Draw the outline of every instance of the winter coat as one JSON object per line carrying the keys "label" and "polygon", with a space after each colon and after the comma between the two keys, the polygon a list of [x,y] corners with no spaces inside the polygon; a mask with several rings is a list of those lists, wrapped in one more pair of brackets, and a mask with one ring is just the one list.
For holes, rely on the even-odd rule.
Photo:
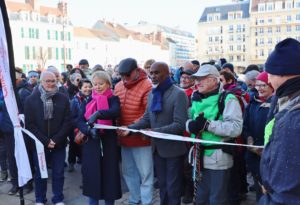
{"label": "winter coat", "polygon": [[300,179],[299,175],[300,171],[300,151],[299,147],[300,141],[300,93],[298,89],[297,95],[287,100],[283,98],[279,98],[278,101],[279,112],[274,115],[275,119],[270,138],[264,149],[261,161],[260,170],[263,184],[268,192],[269,202],[268,204],[277,205],[281,204],[292,205],[300,204]]}
{"label": "winter coat", "polygon": [[41,94],[38,89],[34,89],[34,92],[26,99],[24,108],[25,114],[25,122],[26,128],[30,131],[43,143],[45,147],[47,147],[51,139],[56,143],[55,147],[57,148],[66,147],[67,137],[70,131],[70,107],[68,98],[59,92],[54,95],[52,99],[54,108],[53,117],[52,119],[46,120],[44,118],[44,112],[43,103],[41,99]]}
{"label": "winter coat", "polygon": [[8,113],[6,105],[4,99],[2,88],[0,88],[0,131],[6,134],[12,134],[14,131],[12,122]]}
{"label": "winter coat", "polygon": [[[83,195],[94,198],[94,199],[115,200],[121,198],[122,195],[121,190],[120,176],[119,169],[119,153],[117,143],[117,133],[113,130],[104,130],[101,135],[102,149],[100,144],[100,140],[95,140],[88,136],[88,127],[84,115],[86,110],[86,106],[91,99],[91,98],[83,102],[80,111],[77,126],[81,132],[85,134],[88,138],[87,142],[83,144],[82,151],[82,171],[83,191]],[[101,111],[103,117],[102,119],[110,120],[114,120],[119,117],[120,111],[120,105],[119,98],[115,96],[108,99],[109,109]]]}
{"label": "winter coat", "polygon": [[[255,98],[254,98],[246,108],[244,116],[243,130],[243,134],[242,134],[245,142],[247,142],[247,138],[250,136],[253,137],[254,145],[264,145],[264,131],[267,120],[267,116],[270,108],[271,97],[265,102],[264,103]],[[246,162],[248,166],[248,170],[255,174],[255,175],[259,176],[259,172],[260,156],[252,152],[248,151],[246,153]]]}
{"label": "winter coat", "polygon": [[[143,115],[146,109],[147,103],[148,94],[152,89],[152,85],[144,71],[140,71],[140,79],[135,82],[137,83],[131,86],[133,87],[127,88],[125,87],[123,81],[121,81],[116,85],[115,90],[115,95],[120,98],[121,108],[121,115],[118,123],[122,126],[127,126],[133,123],[138,121]],[[120,142],[122,146],[130,147],[145,146],[150,146],[150,140],[140,135],[132,135],[125,137],[121,137]]]}
{"label": "winter coat", "polygon": [[19,112],[22,113],[24,113],[24,106],[26,98],[33,92],[34,88],[35,85],[32,85],[27,82],[26,82],[23,87],[21,87],[18,91],[19,96],[20,104]]}

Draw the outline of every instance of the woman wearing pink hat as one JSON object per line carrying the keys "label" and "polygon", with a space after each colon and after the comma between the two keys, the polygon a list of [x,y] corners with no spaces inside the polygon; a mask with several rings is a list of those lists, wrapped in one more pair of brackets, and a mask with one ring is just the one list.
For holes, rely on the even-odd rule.
{"label": "woman wearing pink hat", "polygon": [[[264,145],[264,131],[270,106],[271,99],[274,91],[273,87],[269,84],[268,79],[268,74],[265,72],[261,72],[256,78],[255,88],[256,88],[258,92],[258,96],[254,96],[250,103],[246,109],[244,117],[243,135],[248,144],[259,145]],[[251,173],[254,179],[254,184],[256,191],[256,200],[258,201],[262,195],[261,185],[261,179],[259,170],[261,157],[262,149],[253,148],[249,148],[246,154],[246,161],[248,169]]]}

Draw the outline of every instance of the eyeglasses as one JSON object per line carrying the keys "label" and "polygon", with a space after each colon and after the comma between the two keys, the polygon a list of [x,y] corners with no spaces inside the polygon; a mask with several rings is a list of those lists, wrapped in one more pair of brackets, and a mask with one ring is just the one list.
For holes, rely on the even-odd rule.
{"label": "eyeglasses", "polygon": [[56,83],[56,80],[42,80],[47,84],[52,84]]}
{"label": "eyeglasses", "polygon": [[265,84],[256,84],[255,87],[255,88],[259,89],[257,88],[265,88],[269,85]]}

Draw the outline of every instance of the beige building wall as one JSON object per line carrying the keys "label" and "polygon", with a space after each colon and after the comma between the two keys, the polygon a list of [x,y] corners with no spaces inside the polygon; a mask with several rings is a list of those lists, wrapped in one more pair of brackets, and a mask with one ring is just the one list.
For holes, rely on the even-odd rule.
{"label": "beige building wall", "polygon": [[250,43],[250,63],[259,64],[264,64],[270,52],[274,49],[276,44],[287,37],[291,37],[296,39],[300,41],[300,0],[287,0],[289,1],[281,0],[283,1],[273,0],[274,1],[267,0],[263,1],[253,0],[250,5],[250,28],[251,32],[250,34],[251,38]]}

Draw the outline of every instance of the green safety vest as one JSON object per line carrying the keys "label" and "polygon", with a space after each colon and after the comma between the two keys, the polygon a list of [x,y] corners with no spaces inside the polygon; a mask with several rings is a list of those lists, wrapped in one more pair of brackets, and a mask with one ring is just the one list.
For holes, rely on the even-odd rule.
{"label": "green safety vest", "polygon": [[[220,93],[219,94],[210,96],[200,101],[192,101],[192,105],[190,111],[190,115],[193,120],[195,120],[197,116],[198,117],[199,113],[203,112],[204,113],[204,117],[209,120],[217,120],[215,119],[219,111],[218,104]],[[219,136],[207,131],[203,131],[201,135],[201,139],[206,140],[214,141],[218,142],[222,140],[223,137]],[[237,100],[235,96],[232,94],[228,94],[226,97],[225,102],[225,106],[228,101],[228,100],[233,99]],[[215,150],[205,150],[203,155],[210,156],[213,154]],[[223,119],[222,113],[220,113],[219,121]],[[206,146],[213,145],[211,144],[205,143],[202,145]],[[191,137],[195,138],[195,134],[192,134]]]}
{"label": "green safety vest", "polygon": [[272,134],[273,129],[275,122],[275,118],[274,118],[270,121],[269,121],[265,127],[265,131],[264,134],[265,132],[264,139],[264,145],[268,144],[270,137]]}

